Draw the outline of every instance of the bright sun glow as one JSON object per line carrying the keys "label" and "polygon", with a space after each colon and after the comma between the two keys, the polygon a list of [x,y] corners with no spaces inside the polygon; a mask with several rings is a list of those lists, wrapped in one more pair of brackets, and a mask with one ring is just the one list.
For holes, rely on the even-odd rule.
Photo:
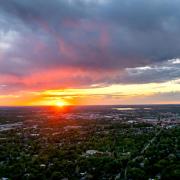
{"label": "bright sun glow", "polygon": [[60,101],[56,103],[56,106],[61,107],[65,106],[67,104],[64,102]]}

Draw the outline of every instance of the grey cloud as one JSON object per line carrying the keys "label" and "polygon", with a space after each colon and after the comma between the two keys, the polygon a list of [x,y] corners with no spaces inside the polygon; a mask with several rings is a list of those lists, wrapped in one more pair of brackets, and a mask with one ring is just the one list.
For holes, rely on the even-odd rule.
{"label": "grey cloud", "polygon": [[180,59],[174,59],[161,63],[159,63],[153,64],[149,66],[132,68],[127,68],[123,74],[123,76],[120,76],[116,77],[116,83],[119,82],[124,83],[128,82],[129,83],[141,83],[160,82],[165,82],[171,80],[178,80],[180,77]]}
{"label": "grey cloud", "polygon": [[[180,56],[180,39],[178,38],[180,31],[180,2],[177,0],[154,0],[150,1],[138,0],[113,0],[102,3],[95,1],[73,0],[75,1],[61,0],[38,0],[34,1],[26,0],[6,0],[1,2],[0,9],[0,32],[7,32],[12,31],[17,32],[18,38],[13,42],[9,42],[13,47],[0,52],[0,74],[11,74],[17,76],[26,76],[42,70],[57,68],[65,68],[74,67],[75,69],[80,68],[89,72],[88,82],[81,82],[86,84],[101,83],[107,84],[118,83],[135,83],[160,82],[180,78],[179,68],[167,63],[167,59],[172,59]],[[92,72],[98,70],[105,71],[124,72],[124,74],[104,77],[94,80]],[[151,69],[144,70],[141,74],[136,73],[136,67],[141,67],[151,65]],[[161,69],[161,65],[170,68]],[[129,67],[129,71],[125,70]]]}

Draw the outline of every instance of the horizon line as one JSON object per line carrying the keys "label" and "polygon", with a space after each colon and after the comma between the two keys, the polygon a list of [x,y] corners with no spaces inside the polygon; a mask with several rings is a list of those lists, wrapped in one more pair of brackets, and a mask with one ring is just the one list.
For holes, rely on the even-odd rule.
{"label": "horizon line", "polygon": [[[164,106],[169,105],[180,105],[180,103],[176,104],[177,103],[166,103],[168,104],[164,103],[165,104],[161,103],[157,103],[153,104],[103,104],[105,105],[101,104],[99,104],[95,105],[97,104],[94,104],[90,105],[92,104],[78,105],[64,105],[64,107],[68,107],[81,106],[153,106],[160,105]],[[5,106],[1,105],[0,104],[0,108],[3,107],[56,107],[56,105],[3,105]]]}

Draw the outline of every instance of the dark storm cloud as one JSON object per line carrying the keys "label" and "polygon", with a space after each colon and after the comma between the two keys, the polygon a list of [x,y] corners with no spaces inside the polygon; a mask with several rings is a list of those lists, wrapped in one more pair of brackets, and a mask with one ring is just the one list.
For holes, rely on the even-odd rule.
{"label": "dark storm cloud", "polygon": [[[26,0],[2,0],[0,6],[0,74],[14,75],[21,77],[28,76],[34,73],[55,68],[65,68],[73,67],[75,71],[80,69],[89,73],[89,77],[84,78],[89,82],[81,82],[86,84],[101,83],[107,84],[116,83],[134,83],[157,82],[167,81],[172,79],[176,79],[180,77],[180,73],[177,68],[174,72],[174,67],[161,71],[154,68],[145,71],[140,75],[132,72],[133,68],[147,66],[147,65],[154,66],[158,63],[164,65],[167,60],[180,57],[180,38],[178,38],[180,31],[180,1],[176,0],[153,0],[149,1],[141,0],[110,0],[99,1],[73,0],[38,0],[34,1]],[[108,72],[112,72],[112,75],[95,78],[92,71]],[[82,75],[78,78],[78,72],[74,79],[83,79]],[[171,66],[169,63],[165,66]]]}

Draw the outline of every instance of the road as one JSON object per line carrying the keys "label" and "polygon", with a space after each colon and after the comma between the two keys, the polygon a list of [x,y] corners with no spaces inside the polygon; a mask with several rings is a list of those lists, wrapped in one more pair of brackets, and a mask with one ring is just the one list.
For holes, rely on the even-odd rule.
{"label": "road", "polygon": [[[156,139],[161,133],[163,129],[161,128],[154,136],[151,140],[149,140],[148,144],[145,145],[142,150],[141,150],[139,155],[132,159],[131,160],[131,161],[135,161],[138,157],[144,153],[149,147]],[[124,179],[126,180],[127,178],[127,174],[128,162],[127,165],[124,171]]]}

